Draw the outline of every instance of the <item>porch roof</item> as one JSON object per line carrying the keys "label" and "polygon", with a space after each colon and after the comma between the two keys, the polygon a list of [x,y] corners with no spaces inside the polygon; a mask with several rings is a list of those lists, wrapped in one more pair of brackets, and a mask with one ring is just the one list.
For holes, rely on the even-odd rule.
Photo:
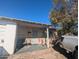
{"label": "porch roof", "polygon": [[3,19],[15,21],[23,22],[35,24],[42,25],[51,26],[51,24],[46,24],[38,22],[31,21],[23,19],[19,19],[13,18],[8,17],[0,16],[0,19]]}
{"label": "porch roof", "polygon": [[0,20],[8,20],[13,21],[18,23],[22,23],[27,24],[25,23],[34,25],[35,28],[35,25],[40,26],[44,27],[42,26],[46,27],[51,27],[51,24],[45,24],[38,22],[29,21],[21,19],[12,18],[6,17],[0,17]]}

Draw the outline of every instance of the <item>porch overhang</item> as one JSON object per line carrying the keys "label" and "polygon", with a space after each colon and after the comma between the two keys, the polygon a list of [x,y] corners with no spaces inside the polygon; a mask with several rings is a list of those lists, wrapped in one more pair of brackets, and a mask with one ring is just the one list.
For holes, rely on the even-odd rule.
{"label": "porch overhang", "polygon": [[51,26],[50,24],[44,24],[37,22],[29,21],[21,19],[10,18],[6,17],[0,17],[0,20],[3,20],[15,22],[18,26],[19,25],[30,27],[33,27],[44,28]]}

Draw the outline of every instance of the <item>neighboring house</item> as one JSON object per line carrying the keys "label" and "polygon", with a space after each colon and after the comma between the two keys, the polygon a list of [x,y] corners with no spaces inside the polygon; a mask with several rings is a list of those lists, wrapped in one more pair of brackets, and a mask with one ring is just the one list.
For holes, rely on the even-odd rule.
{"label": "neighboring house", "polygon": [[50,42],[49,33],[49,29],[52,30],[51,25],[44,24],[32,22],[26,21],[15,19],[4,17],[0,17],[0,47],[3,47],[9,54],[13,54],[15,50],[21,47],[22,47],[23,44],[40,44],[45,45],[46,43],[47,47],[49,47],[49,40]]}

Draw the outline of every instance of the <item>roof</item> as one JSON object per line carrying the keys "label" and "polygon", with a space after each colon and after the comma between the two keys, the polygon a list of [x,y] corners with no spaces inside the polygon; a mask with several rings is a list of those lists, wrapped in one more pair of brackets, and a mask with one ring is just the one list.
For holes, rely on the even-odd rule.
{"label": "roof", "polygon": [[0,16],[0,19],[6,19],[14,21],[18,21],[23,22],[34,24],[40,25],[51,26],[50,24],[45,24],[38,22],[31,21],[23,19],[19,19],[7,17]]}

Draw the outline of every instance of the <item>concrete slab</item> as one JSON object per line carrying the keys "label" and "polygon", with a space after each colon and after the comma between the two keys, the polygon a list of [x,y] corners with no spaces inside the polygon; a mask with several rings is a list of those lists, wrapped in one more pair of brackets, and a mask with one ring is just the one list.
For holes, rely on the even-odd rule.
{"label": "concrete slab", "polygon": [[27,45],[25,46],[15,53],[16,54],[22,53],[25,52],[31,52],[39,50],[46,49],[46,46],[38,45]]}

